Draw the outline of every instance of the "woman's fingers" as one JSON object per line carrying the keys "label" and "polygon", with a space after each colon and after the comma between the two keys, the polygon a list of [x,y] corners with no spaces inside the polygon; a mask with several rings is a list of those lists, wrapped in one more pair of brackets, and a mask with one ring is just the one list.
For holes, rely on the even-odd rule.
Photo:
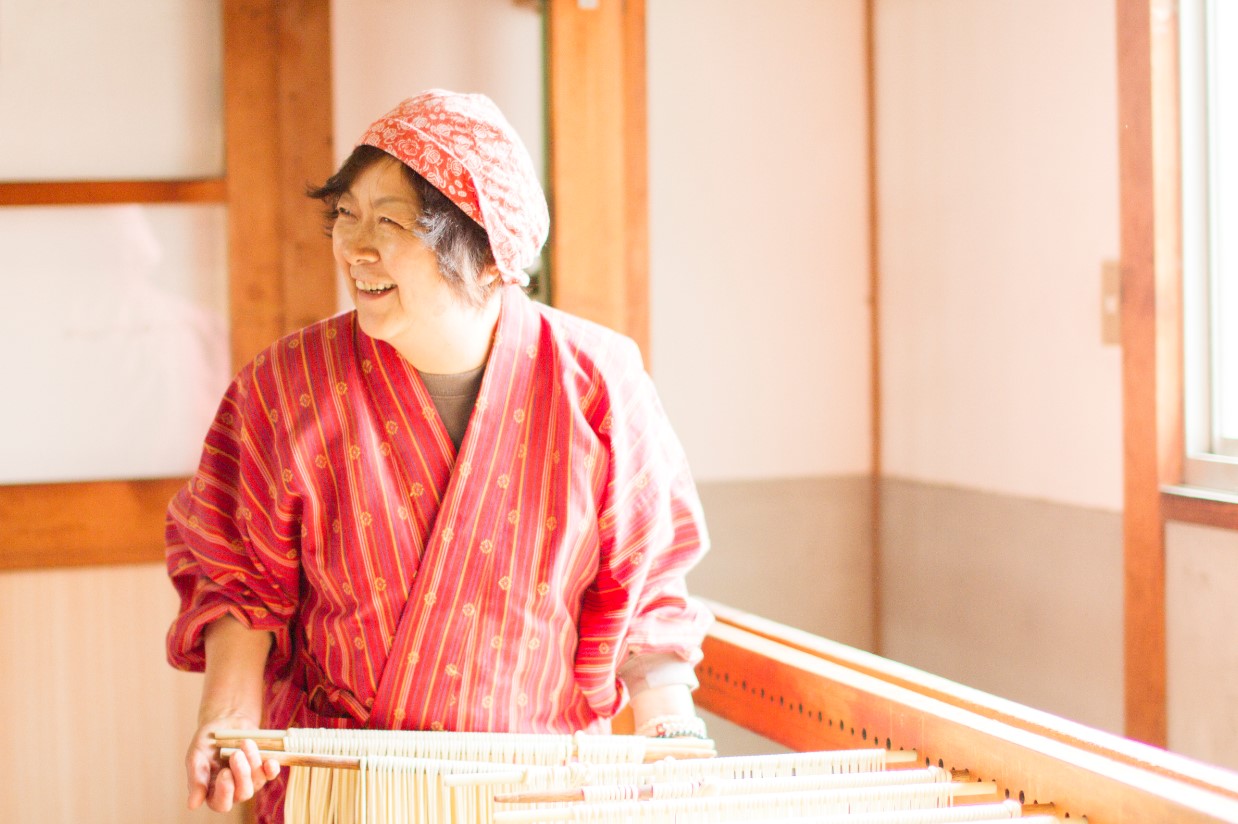
{"label": "woman's fingers", "polygon": [[[235,790],[233,800],[238,803],[247,800],[253,796],[255,789],[253,774],[253,764],[258,761],[256,748],[251,741],[246,741],[242,748],[232,754],[229,760],[229,766],[234,780]],[[252,759],[250,752],[252,747]]]}
{"label": "woman's fingers", "polygon": [[222,769],[216,774],[214,783],[208,798],[208,807],[217,812],[224,813],[229,812],[232,808],[235,795],[235,785],[232,771],[228,769]]}
{"label": "woman's fingers", "polygon": [[186,771],[188,782],[188,809],[197,809],[207,798],[210,790],[212,767],[210,749],[202,744],[202,736],[198,735],[192,742],[186,756]]}
{"label": "woman's fingers", "polygon": [[243,741],[222,765],[215,761],[215,751],[207,731],[200,731],[187,754],[186,763],[188,779],[188,807],[194,810],[205,801],[209,808],[217,812],[229,812],[235,804],[248,800],[270,780],[279,774],[279,764],[272,759],[263,761],[256,743],[251,740]]}
{"label": "woman's fingers", "polygon": [[196,757],[198,754],[191,752],[187,759],[188,791],[188,808],[192,810],[198,808],[203,802],[207,796],[210,779],[210,765],[206,758]]}
{"label": "woman's fingers", "polygon": [[279,763],[273,759],[269,759],[263,763],[263,768],[267,780],[273,780],[278,776],[280,768]]}

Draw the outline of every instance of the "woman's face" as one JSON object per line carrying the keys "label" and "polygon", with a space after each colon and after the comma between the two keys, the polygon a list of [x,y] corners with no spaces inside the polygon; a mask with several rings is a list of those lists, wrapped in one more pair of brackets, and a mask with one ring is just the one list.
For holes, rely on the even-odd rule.
{"label": "woman's face", "polygon": [[355,179],[350,189],[340,197],[332,230],[333,254],[356,306],[361,327],[367,335],[398,346],[398,341],[422,323],[444,314],[457,300],[450,286],[441,275],[435,254],[415,234],[419,205],[416,193],[406,180],[400,162],[384,156],[363,170]]}

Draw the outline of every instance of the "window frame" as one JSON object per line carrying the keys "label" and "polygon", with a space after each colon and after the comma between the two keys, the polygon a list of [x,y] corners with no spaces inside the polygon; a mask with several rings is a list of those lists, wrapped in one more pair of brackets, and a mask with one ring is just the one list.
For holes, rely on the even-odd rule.
{"label": "window frame", "polygon": [[[336,311],[334,264],[321,235],[317,206],[302,195],[306,181],[323,180],[334,170],[329,0],[221,0],[226,171],[222,178],[187,180],[30,181],[0,183],[0,206],[57,205],[96,205],[106,203],[221,203],[227,206],[230,346],[233,368],[239,367],[278,336]],[[164,521],[167,504],[186,478],[0,485],[0,571],[161,561],[164,556]],[[287,105],[289,100],[314,101],[313,105]]]}
{"label": "window frame", "polygon": [[1238,530],[1238,495],[1184,486],[1186,451],[1183,283],[1182,154],[1180,145],[1179,12],[1178,0],[1117,0],[1118,90],[1122,282],[1121,295],[1124,466],[1123,539],[1124,591],[1124,696],[1125,732],[1131,738],[1164,747],[1167,739],[1166,522],[1179,521]]}
{"label": "window frame", "polygon": [[1211,175],[1217,163],[1218,142],[1210,112],[1215,106],[1217,91],[1214,80],[1215,34],[1208,26],[1216,0],[1180,0],[1178,25],[1180,65],[1179,117],[1181,129],[1183,316],[1184,439],[1183,486],[1216,490],[1229,494],[1238,493],[1238,440],[1223,438],[1217,423],[1222,374],[1215,352],[1218,323],[1217,247],[1214,215],[1218,207],[1218,194]]}

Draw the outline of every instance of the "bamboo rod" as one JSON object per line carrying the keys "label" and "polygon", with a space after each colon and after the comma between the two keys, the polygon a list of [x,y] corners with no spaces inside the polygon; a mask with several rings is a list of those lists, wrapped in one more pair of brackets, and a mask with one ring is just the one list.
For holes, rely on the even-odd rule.
{"label": "bamboo rod", "polygon": [[[360,769],[362,758],[358,756],[346,756],[287,752],[280,750],[267,750],[259,749],[259,756],[263,762],[270,760],[277,762],[282,767],[312,767],[356,770]],[[240,752],[238,748],[226,746],[220,746],[219,751],[220,758],[227,761],[233,753]]]}
{"label": "bamboo rod", "polygon": [[[503,793],[495,794],[494,801],[501,803],[554,803],[587,801],[587,787],[569,789]],[[956,782],[951,784],[953,797],[968,797],[995,796],[997,792],[996,784],[992,782]],[[654,784],[632,785],[635,800],[649,800],[654,799],[657,788]],[[699,793],[692,796],[716,795],[718,788],[702,784]],[[724,786],[741,786],[745,779],[734,779],[729,781],[716,782]],[[787,786],[786,791],[793,792],[794,788]],[[726,795],[733,794],[723,789],[722,794]],[[767,794],[771,791],[761,790]]]}
{"label": "bamboo rod", "polygon": [[[560,807],[506,810],[496,810],[492,819],[495,824],[541,824],[554,821],[575,821],[576,814],[571,805],[564,805]],[[1004,801],[987,804],[978,804],[968,808],[973,812],[978,811],[991,812],[991,816],[983,820],[997,820],[1012,819],[1012,810],[1020,808],[1017,802]],[[1027,824],[1045,824],[1049,822],[1056,824],[1056,818],[1039,815],[1027,820]],[[898,820],[899,811],[889,811],[890,820]],[[967,820],[978,820],[973,817]],[[1030,809],[1026,805],[1023,810]],[[908,811],[902,811],[905,816]]]}
{"label": "bamboo rod", "polygon": [[[524,783],[527,772],[518,770],[500,773],[464,773],[445,777],[446,785],[454,787],[475,786],[491,784],[517,784]],[[913,750],[885,751],[885,767],[893,766],[918,765],[919,759],[917,752]],[[632,773],[638,778],[653,777],[659,774],[655,764],[649,763],[640,766]],[[713,763],[726,762],[728,758],[742,760],[747,756],[733,756],[720,759]],[[534,766],[529,769],[541,769]]]}
{"label": "bamboo rod", "polygon": [[[267,758],[292,766],[326,766],[318,763],[297,764],[291,756],[310,754],[287,753],[285,747],[286,732],[275,730],[220,730],[213,733],[215,746],[220,748],[220,755],[224,758],[224,752],[239,749],[244,741],[254,741]],[[653,762],[668,758],[681,759],[714,758],[717,754],[715,744],[709,739],[672,738],[668,739],[652,738],[641,736],[612,736],[616,738],[626,738],[635,742],[638,738],[645,748],[644,761]],[[359,762],[349,765],[338,765],[340,769],[359,769]]]}

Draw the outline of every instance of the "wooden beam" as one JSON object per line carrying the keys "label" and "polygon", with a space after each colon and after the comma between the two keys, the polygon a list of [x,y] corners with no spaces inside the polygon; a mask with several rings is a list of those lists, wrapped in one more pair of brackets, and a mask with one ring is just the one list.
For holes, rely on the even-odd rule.
{"label": "wooden beam", "polygon": [[308,183],[321,183],[331,174],[333,163],[330,91],[330,33],[328,0],[224,0],[226,151],[228,166],[230,302],[233,366],[238,368],[283,334],[331,314],[335,307],[334,273],[328,244],[322,236],[319,210],[303,194]]}
{"label": "wooden beam", "polygon": [[156,562],[164,559],[164,519],[168,502],[185,483],[184,479],[146,480],[0,486],[0,571],[54,567]]}
{"label": "wooden beam", "polygon": [[883,439],[882,434],[882,391],[880,315],[880,233],[879,188],[875,14],[875,0],[865,0],[864,14],[867,168],[869,281],[870,433],[870,550],[871,650],[879,655],[883,647],[883,635],[882,514]]}
{"label": "wooden beam", "polygon": [[89,181],[23,182],[0,183],[0,206],[97,205],[109,204],[220,203],[227,201],[227,184],[224,178],[189,180],[111,180]]}
{"label": "wooden beam", "polygon": [[555,306],[604,324],[634,338],[649,358],[647,157],[645,73],[645,1],[601,2],[594,8],[583,8],[574,0],[547,0],[547,16],[551,223],[551,299]]}
{"label": "wooden beam", "polygon": [[1161,506],[1166,520],[1233,530],[1238,530],[1238,496],[1184,487],[1168,487],[1162,491]]}
{"label": "wooden beam", "polygon": [[848,669],[984,717],[1082,749],[1238,800],[1238,774],[1151,746],[1134,741],[1010,701],[834,641],[714,602],[705,600],[719,625],[726,625],[839,665]]}
{"label": "wooden beam", "polygon": [[283,230],[281,241],[282,262],[283,332],[291,332],[334,314],[337,308],[336,276],[329,238],[325,235],[321,203],[305,197],[307,185],[320,186],[334,171],[330,0],[284,0],[278,4],[279,50],[278,116],[280,125],[280,187]]}
{"label": "wooden beam", "polygon": [[1130,737],[1164,747],[1167,741],[1164,517],[1160,488],[1180,480],[1182,448],[1181,250],[1178,193],[1180,182],[1177,137],[1177,16],[1173,0],[1117,0],[1121,222],[1124,464],[1124,636],[1126,732]]}
{"label": "wooden beam", "polygon": [[[795,750],[878,748],[915,751],[921,760],[947,768],[968,770],[973,780],[994,781],[1005,796],[1030,803],[1052,803],[1059,819],[1145,824],[1238,821],[1238,799],[1203,783],[1191,783],[971,711],[920,692],[913,687],[884,680],[720,622],[711,628],[704,644],[704,659],[696,669],[701,685],[695,697],[701,707]],[[1192,769],[1184,758],[1182,769]]]}
{"label": "wooden beam", "polygon": [[278,96],[278,27],[276,11],[271,0],[223,0],[225,138],[229,202],[229,308],[233,369],[238,369],[284,332],[281,236],[283,232],[281,178],[279,167],[280,132]]}

